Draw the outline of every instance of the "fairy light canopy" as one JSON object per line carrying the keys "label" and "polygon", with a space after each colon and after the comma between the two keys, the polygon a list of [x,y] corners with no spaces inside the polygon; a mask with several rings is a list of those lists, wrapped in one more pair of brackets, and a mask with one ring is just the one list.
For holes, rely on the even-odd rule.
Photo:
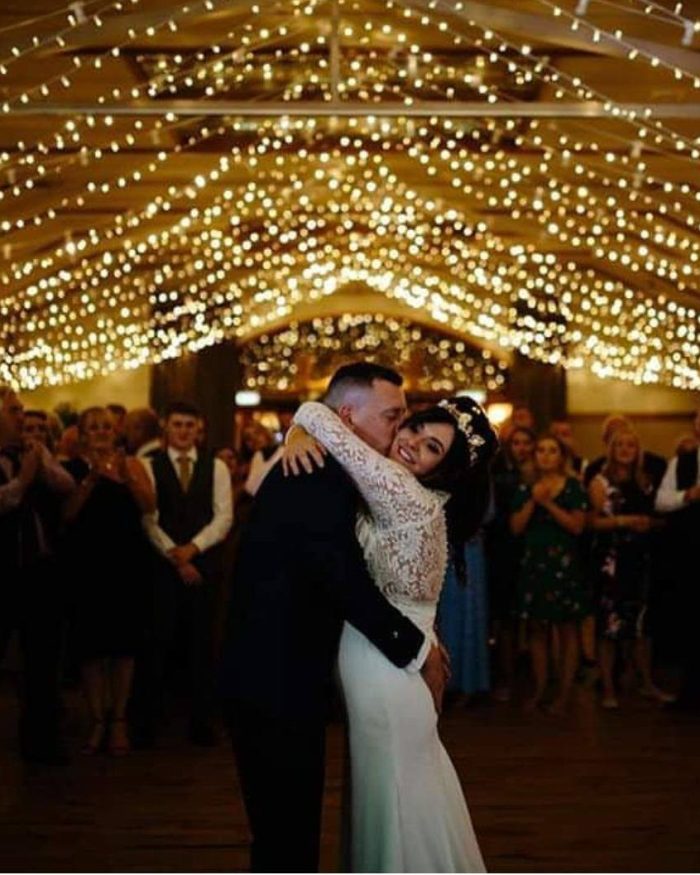
{"label": "fairy light canopy", "polygon": [[502,390],[507,380],[507,362],[480,348],[423,326],[379,313],[357,313],[338,316],[317,317],[301,323],[294,321],[283,330],[263,334],[246,344],[242,351],[243,381],[245,389],[267,397],[321,393],[336,369],[361,355],[366,360],[398,368],[404,377],[404,388],[411,394],[453,393],[479,389],[485,398],[487,393]]}
{"label": "fairy light canopy", "polygon": [[231,337],[246,342],[294,321],[350,287],[362,287],[447,333],[508,355],[516,349],[535,359],[630,381],[700,389],[698,278],[700,271],[700,56],[695,4],[624,0],[500,0],[491,3],[462,0],[192,0],[10,1],[0,12],[0,380],[26,388],[70,382],[182,355]]}

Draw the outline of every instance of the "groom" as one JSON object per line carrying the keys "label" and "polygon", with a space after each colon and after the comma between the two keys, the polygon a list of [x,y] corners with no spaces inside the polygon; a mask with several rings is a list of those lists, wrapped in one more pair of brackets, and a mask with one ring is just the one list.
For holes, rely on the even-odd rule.
{"label": "groom", "polygon": [[[238,554],[223,660],[224,711],[231,735],[253,839],[251,858],[253,872],[310,872],[318,870],[325,755],[325,726],[336,654],[343,622],[347,620],[371,640],[393,663],[411,672],[421,671],[434,696],[439,699],[445,678],[442,657],[419,630],[384,598],[370,577],[354,529],[359,496],[352,482],[333,458],[327,455],[324,466],[307,476],[285,478],[279,463],[269,474],[258,493]],[[368,363],[356,363],[340,368],[331,380],[325,400],[349,428],[379,452],[387,454],[406,409],[401,376],[392,370]]]}

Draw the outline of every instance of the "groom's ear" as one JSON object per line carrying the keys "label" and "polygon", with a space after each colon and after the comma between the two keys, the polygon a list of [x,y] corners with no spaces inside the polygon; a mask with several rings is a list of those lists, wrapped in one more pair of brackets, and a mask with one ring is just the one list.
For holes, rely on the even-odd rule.
{"label": "groom's ear", "polygon": [[354,427],[352,417],[352,406],[343,404],[337,410],[337,414],[341,420],[346,426],[352,430]]}

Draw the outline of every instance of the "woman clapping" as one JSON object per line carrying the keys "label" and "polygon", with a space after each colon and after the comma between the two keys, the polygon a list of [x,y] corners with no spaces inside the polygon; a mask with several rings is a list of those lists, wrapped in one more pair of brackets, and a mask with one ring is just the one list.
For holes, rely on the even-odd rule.
{"label": "woman clapping", "polygon": [[546,436],[538,440],[535,449],[536,478],[533,485],[521,484],[514,499],[511,526],[514,535],[523,535],[523,551],[517,599],[517,615],[528,621],[530,646],[535,683],[534,696],[525,704],[528,710],[542,703],[548,679],[548,648],[550,625],[558,632],[561,644],[560,687],[558,695],[550,710],[555,713],[563,713],[567,707],[578,663],[578,622],[589,613],[589,598],[586,590],[583,567],[579,555],[579,538],[584,529],[587,500],[581,483],[567,469],[565,449],[557,438]]}
{"label": "woman clapping", "polygon": [[[94,724],[82,752],[93,755],[107,740],[109,753],[120,756],[129,750],[125,713],[132,682],[134,659],[140,641],[143,622],[142,578],[148,567],[146,539],[141,526],[141,516],[155,509],[155,497],[148,477],[139,460],[125,457],[122,451],[116,449],[116,436],[111,418],[105,408],[93,407],[83,412],[79,421],[82,456],[65,464],[79,486],[65,507],[67,564],[73,587],[73,612],[75,643],[80,662],[83,686]],[[105,724],[108,702],[111,706],[112,721],[108,737]]]}

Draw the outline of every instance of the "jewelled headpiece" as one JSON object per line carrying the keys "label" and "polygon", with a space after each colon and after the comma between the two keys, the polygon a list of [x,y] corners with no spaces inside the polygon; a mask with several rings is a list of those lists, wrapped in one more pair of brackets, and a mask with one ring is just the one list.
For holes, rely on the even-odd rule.
{"label": "jewelled headpiece", "polygon": [[472,414],[460,410],[456,405],[445,399],[438,403],[439,407],[445,409],[456,421],[457,427],[465,436],[467,442],[470,462],[473,466],[478,459],[478,452],[479,448],[485,445],[486,441],[481,435],[477,433],[474,427]]}

